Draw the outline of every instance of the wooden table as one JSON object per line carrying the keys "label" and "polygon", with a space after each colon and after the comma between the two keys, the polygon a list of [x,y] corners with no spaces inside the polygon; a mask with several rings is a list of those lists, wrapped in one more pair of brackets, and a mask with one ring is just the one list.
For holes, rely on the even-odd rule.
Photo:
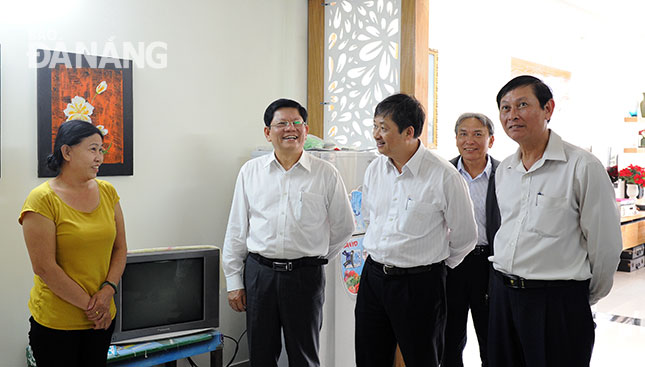
{"label": "wooden table", "polygon": [[623,249],[628,249],[638,245],[645,242],[645,211],[640,211],[635,215],[631,216],[621,217],[621,229],[623,244]]}

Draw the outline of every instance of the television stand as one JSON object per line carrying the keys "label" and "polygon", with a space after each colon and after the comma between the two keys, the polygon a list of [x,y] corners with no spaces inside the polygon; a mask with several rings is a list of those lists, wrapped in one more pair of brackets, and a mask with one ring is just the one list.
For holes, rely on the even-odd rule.
{"label": "television stand", "polygon": [[210,352],[210,367],[223,367],[223,337],[220,331],[214,330],[206,332],[179,337],[134,344],[113,346],[116,347],[116,353],[109,353],[107,362],[108,367],[147,366],[152,366],[163,364],[167,367],[176,367],[176,360]]}

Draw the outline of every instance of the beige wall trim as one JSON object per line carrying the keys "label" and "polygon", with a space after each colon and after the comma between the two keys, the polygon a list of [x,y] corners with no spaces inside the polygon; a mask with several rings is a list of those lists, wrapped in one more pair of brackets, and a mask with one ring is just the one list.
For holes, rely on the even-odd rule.
{"label": "beige wall trim", "polygon": [[[428,109],[428,51],[429,21],[429,0],[402,0],[401,27],[401,92],[413,95],[421,102],[427,114],[433,112]],[[427,122],[427,118],[421,137],[424,143],[428,141]]]}
{"label": "beige wall trim", "polygon": [[325,30],[324,21],[324,12],[325,8],[321,1],[309,0],[308,3],[308,61],[307,84],[307,102],[309,133],[324,139],[324,121],[323,110],[324,106],[321,104],[324,100],[324,51],[325,43],[324,34]]}

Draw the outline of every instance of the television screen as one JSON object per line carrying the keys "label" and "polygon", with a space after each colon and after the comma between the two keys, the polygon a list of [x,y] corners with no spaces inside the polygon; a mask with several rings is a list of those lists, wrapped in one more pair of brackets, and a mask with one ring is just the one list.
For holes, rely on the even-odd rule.
{"label": "television screen", "polygon": [[[123,285],[122,322],[122,330],[126,331],[143,328],[153,327],[199,320],[203,319],[203,259],[196,258],[171,261],[161,261],[130,264],[125,270],[121,281]],[[156,306],[154,307],[140,307],[144,304]]]}
{"label": "television screen", "polygon": [[147,340],[169,337],[169,333],[176,335],[217,327],[219,314],[219,249],[211,246],[206,248],[200,247],[178,247],[171,250],[137,252],[128,254],[127,264],[115,296],[117,311],[115,330],[111,342],[127,342],[143,338]]}

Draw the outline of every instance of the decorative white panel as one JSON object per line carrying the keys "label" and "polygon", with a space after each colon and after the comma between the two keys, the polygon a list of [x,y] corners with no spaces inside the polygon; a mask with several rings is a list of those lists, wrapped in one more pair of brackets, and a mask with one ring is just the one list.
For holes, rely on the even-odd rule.
{"label": "decorative white panel", "polygon": [[325,140],[333,140],[338,146],[359,149],[367,149],[375,147],[372,135],[373,115],[376,105],[386,97],[400,91],[400,60],[399,56],[401,7],[400,0],[376,0],[372,1],[334,1],[325,7],[325,38],[327,43],[325,50],[325,94],[324,122]]}

